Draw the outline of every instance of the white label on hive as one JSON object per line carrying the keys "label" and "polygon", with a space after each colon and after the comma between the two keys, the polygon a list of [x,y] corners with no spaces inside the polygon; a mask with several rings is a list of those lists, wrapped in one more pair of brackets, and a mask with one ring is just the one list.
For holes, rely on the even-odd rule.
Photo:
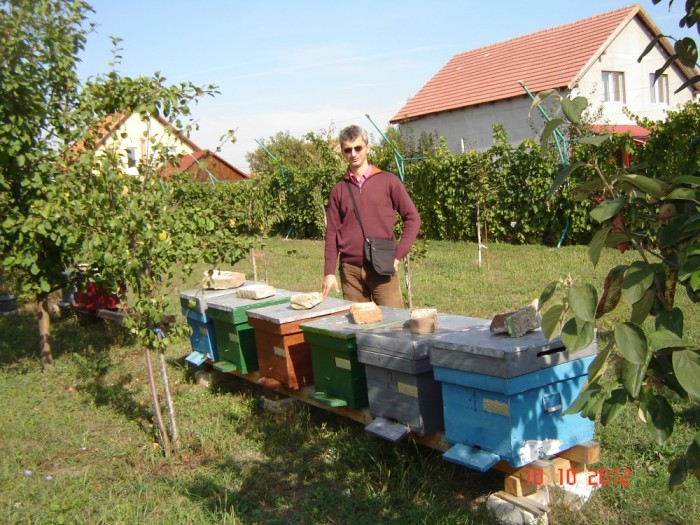
{"label": "white label on hive", "polygon": [[412,385],[401,382],[397,382],[398,392],[411,397],[418,398],[418,390],[417,386]]}
{"label": "white label on hive", "polygon": [[522,463],[529,463],[561,452],[563,444],[562,441],[554,439],[549,439],[540,441],[534,440],[525,441],[522,445],[518,453]]}
{"label": "white label on hive", "polygon": [[273,346],[273,351],[274,355],[285,358],[286,357],[286,353],[284,348],[276,347],[278,346]]}
{"label": "white label on hive", "polygon": [[341,369],[351,370],[351,364],[350,360],[337,357],[335,359],[335,364],[337,368],[343,368]]}
{"label": "white label on hive", "polygon": [[510,416],[509,404],[505,403],[495,400],[483,398],[483,410],[487,412],[491,412],[505,416]]}
{"label": "white label on hive", "polygon": [[202,335],[208,335],[208,331],[206,327],[205,326],[201,326],[200,325],[199,330]]}
{"label": "white label on hive", "polygon": [[229,340],[234,343],[239,343],[239,339],[238,335],[234,333],[230,333],[229,336]]}

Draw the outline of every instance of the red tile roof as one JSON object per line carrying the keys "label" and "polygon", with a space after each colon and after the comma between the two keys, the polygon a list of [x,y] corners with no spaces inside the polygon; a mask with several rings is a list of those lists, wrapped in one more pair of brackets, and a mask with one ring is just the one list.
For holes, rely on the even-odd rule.
{"label": "red tile roof", "polygon": [[637,138],[648,137],[650,134],[650,130],[638,125],[615,125],[606,124],[602,125],[592,125],[590,130],[596,133],[630,134],[632,137]]}
{"label": "red tile roof", "polygon": [[627,7],[564,25],[533,33],[496,44],[457,54],[410,99],[389,122],[396,123],[409,121],[417,117],[526,95],[518,81],[522,81],[532,93],[552,88],[572,88],[593,62],[635,16],[639,16],[654,34],[660,34],[659,30],[638,4]]}

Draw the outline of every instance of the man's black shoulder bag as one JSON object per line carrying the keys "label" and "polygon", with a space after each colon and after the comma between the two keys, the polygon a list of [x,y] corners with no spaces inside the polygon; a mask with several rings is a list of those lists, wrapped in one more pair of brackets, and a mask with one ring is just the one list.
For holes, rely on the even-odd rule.
{"label": "man's black shoulder bag", "polygon": [[348,189],[353,205],[355,214],[363,234],[365,240],[364,245],[364,258],[374,269],[379,275],[390,276],[394,275],[395,248],[393,239],[386,239],[374,237],[367,237],[364,232],[364,229],[357,205],[355,200],[350,181],[346,181],[349,185]]}

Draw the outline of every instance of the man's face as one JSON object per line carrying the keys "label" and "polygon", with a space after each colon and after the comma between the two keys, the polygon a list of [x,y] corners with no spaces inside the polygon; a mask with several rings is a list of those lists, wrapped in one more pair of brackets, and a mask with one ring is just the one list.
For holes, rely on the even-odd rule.
{"label": "man's face", "polygon": [[346,141],[342,143],[341,148],[343,154],[352,172],[357,174],[357,170],[363,167],[367,159],[368,151],[368,146],[361,137],[359,137],[352,141]]}

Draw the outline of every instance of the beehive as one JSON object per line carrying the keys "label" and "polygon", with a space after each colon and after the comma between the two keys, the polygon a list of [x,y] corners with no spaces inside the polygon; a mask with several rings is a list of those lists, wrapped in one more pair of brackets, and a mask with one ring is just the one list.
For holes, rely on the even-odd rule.
{"label": "beehive", "polygon": [[214,363],[214,368],[226,372],[236,371],[245,374],[259,370],[253,329],[248,322],[247,314],[249,310],[282,303],[289,303],[291,292],[277,289],[275,295],[262,299],[253,299],[239,297],[235,294],[222,297],[208,303],[206,313],[213,320],[218,350],[218,360]]}
{"label": "beehive", "polygon": [[391,441],[398,441],[410,431],[422,436],[443,430],[443,416],[441,384],[434,380],[432,366],[429,360],[429,341],[435,337],[477,325],[488,324],[487,320],[447,314],[438,314],[434,333],[413,334],[410,321],[368,331],[361,331],[356,334],[358,360],[365,365],[370,413],[375,419],[365,428],[369,432]]}
{"label": "beehive", "polygon": [[335,298],[327,298],[311,308],[303,309],[295,309],[291,303],[286,303],[263,307],[247,311],[248,323],[253,326],[261,381],[269,385],[275,382],[292,389],[313,385],[313,371],[309,344],[304,339],[300,323],[330,316],[346,314],[353,303]]}
{"label": "beehive", "polygon": [[441,382],[446,440],[454,446],[444,454],[445,459],[463,465],[485,471],[502,459],[516,468],[592,439],[594,430],[593,422],[577,414],[561,415],[577,396],[587,377],[587,370],[597,351],[595,343],[574,354],[569,353],[559,339],[547,341],[539,330],[517,338],[502,334],[492,334],[487,326],[477,326],[430,340],[430,357],[435,379]]}
{"label": "beehive", "polygon": [[358,324],[352,323],[348,315],[336,316],[303,323],[300,326],[305,340],[310,346],[315,392],[309,396],[320,403],[332,406],[347,406],[358,409],[368,407],[367,383],[364,366],[358,360],[357,351],[356,334],[396,324],[400,325],[407,321],[410,314],[407,310],[385,307],[381,307],[383,320],[377,323]]}

